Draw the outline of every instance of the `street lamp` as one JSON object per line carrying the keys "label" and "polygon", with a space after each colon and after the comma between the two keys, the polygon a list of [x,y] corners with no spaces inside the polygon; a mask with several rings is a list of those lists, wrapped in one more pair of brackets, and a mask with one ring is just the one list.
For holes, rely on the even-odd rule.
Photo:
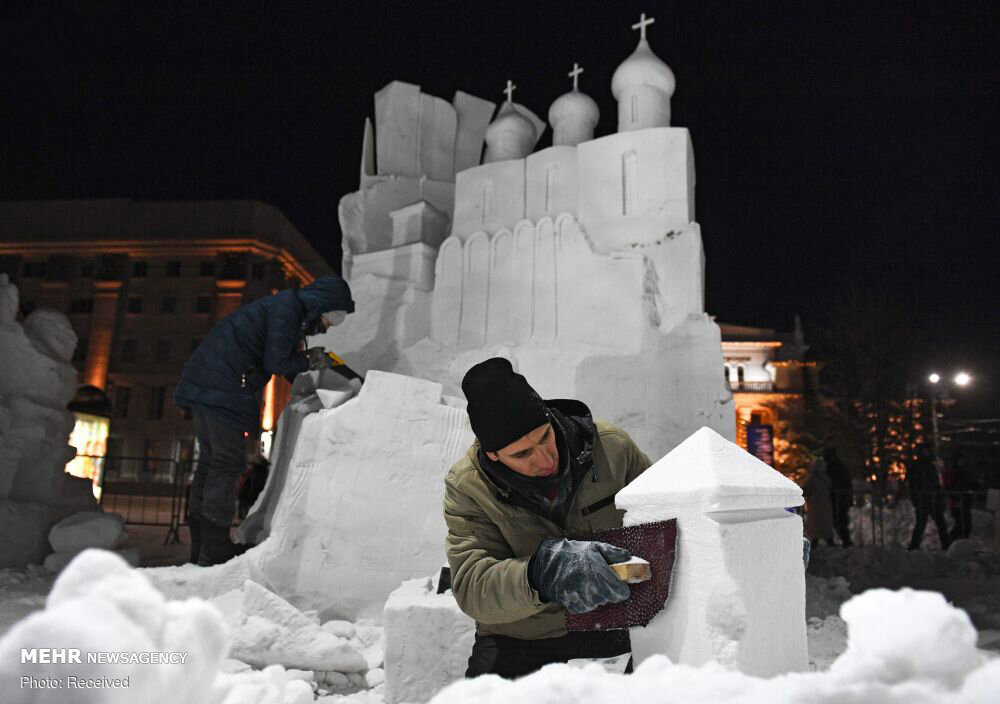
{"label": "street lamp", "polygon": [[[935,458],[940,459],[940,441],[937,409],[938,393],[938,385],[943,378],[937,373],[933,372],[927,377],[931,385],[931,410],[933,447]],[[971,375],[963,371],[959,371],[953,378],[954,384],[961,387],[967,386],[972,380]]]}

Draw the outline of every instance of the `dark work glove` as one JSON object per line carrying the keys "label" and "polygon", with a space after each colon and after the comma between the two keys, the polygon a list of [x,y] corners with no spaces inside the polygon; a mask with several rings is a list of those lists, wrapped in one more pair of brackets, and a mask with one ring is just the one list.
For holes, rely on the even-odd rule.
{"label": "dark work glove", "polygon": [[559,603],[571,613],[586,613],[604,604],[622,602],[630,597],[629,587],[610,569],[609,564],[626,561],[632,557],[628,550],[602,542],[561,539],[548,539],[541,543],[530,560],[528,567],[528,583],[538,591],[544,601]]}
{"label": "dark work glove", "polygon": [[309,362],[309,370],[329,369],[333,367],[332,361],[326,353],[325,349],[321,347],[314,347],[306,350],[305,353]]}

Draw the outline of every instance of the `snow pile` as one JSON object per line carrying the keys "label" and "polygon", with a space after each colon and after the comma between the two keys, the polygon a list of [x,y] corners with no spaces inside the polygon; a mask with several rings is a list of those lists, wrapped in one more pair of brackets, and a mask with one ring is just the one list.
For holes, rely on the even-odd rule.
{"label": "snow pile", "polygon": [[843,575],[855,587],[862,589],[880,585],[895,584],[900,586],[924,579],[959,577],[974,581],[983,581],[1000,577],[1000,552],[988,544],[973,540],[964,540],[955,542],[955,549],[948,552],[919,550],[910,551],[898,544],[883,546],[868,545],[844,549],[817,545],[812,552],[809,572],[823,576]]}
{"label": "snow pile", "polygon": [[[63,569],[83,550],[90,548],[113,550],[123,545],[129,537],[124,527],[124,519],[120,514],[89,511],[74,514],[60,521],[49,531],[49,542],[55,552],[46,557],[44,565],[49,571],[57,573]],[[120,555],[134,566],[138,566],[139,552],[137,548],[119,551]]]}
{"label": "snow pile", "polygon": [[534,674],[513,682],[490,676],[454,683],[431,700],[432,704],[506,704],[517,700],[539,704],[601,704],[620,701],[733,703],[810,702],[894,702],[912,704],[986,704],[994,701],[1000,686],[1000,659],[988,661],[975,648],[975,632],[965,613],[948,605],[939,594],[906,590],[872,590],[847,602],[841,612],[848,629],[848,648],[826,672],[795,673],[764,680],[713,664],[696,667],[672,664],[664,655],[647,659],[632,676],[609,675],[596,665],[581,670],[565,665],[551,665]]}
{"label": "snow pile", "polygon": [[[217,609],[198,599],[179,602],[165,600],[140,572],[129,567],[120,557],[105,551],[88,550],[77,557],[57,579],[44,608],[15,625],[0,641],[0,685],[9,704],[25,702],[141,702],[170,704],[187,701],[208,704],[243,704],[247,702],[280,702],[284,704],[302,704],[313,701],[312,685],[289,675],[278,665],[259,672],[227,674],[220,671],[228,646],[228,632]],[[82,663],[22,663],[22,649],[77,648]],[[128,686],[71,690],[69,677],[94,681],[128,679]],[[61,680],[62,688],[22,687],[23,677]],[[125,654],[126,662],[113,663],[88,662],[90,655]],[[126,661],[139,658],[135,654],[167,654],[159,657],[183,662],[147,663]]]}
{"label": "snow pile", "polygon": [[19,303],[18,291],[5,274],[0,274],[0,437],[0,534],[5,538],[0,544],[0,567],[40,563],[50,549],[46,538],[49,528],[61,518],[77,511],[96,508],[90,482],[67,475],[63,468],[76,452],[66,443],[75,420],[66,407],[76,392],[76,372],[70,362],[77,340],[68,320],[60,312],[42,308],[34,310],[21,325],[16,319]]}
{"label": "snow pile", "polygon": [[212,601],[226,616],[231,632],[231,657],[258,668],[278,664],[290,668],[318,671],[336,671],[344,673],[362,672],[368,669],[364,657],[342,637],[321,628],[318,622],[310,618],[281,598],[248,579],[240,591],[227,593]]}

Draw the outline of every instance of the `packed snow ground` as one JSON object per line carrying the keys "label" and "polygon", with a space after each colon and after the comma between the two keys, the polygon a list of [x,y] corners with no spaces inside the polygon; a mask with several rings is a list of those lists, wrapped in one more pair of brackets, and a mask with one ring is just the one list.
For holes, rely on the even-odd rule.
{"label": "packed snow ground", "polygon": [[[21,647],[77,647],[97,651],[181,651],[189,653],[186,665],[83,665],[86,677],[131,677],[129,690],[91,690],[92,702],[174,702],[185,697],[192,701],[223,704],[240,702],[384,704],[383,630],[376,622],[320,621],[314,613],[301,613],[253,582],[208,603],[201,600],[169,601],[156,591],[143,574],[110,552],[88,551],[54,581],[41,567],[0,570],[0,686],[10,702],[65,702],[66,691],[20,688],[19,677],[68,676],[71,665],[20,665]],[[810,672],[769,679],[754,678],[713,665],[700,668],[672,665],[663,657],[653,657],[628,678],[588,669],[555,666],[512,684],[493,677],[455,684],[439,693],[433,702],[507,702],[517,698],[533,702],[600,702],[642,698],[659,701],[988,702],[1000,688],[1000,663],[988,649],[1000,649],[991,629],[976,631],[972,623],[999,616],[974,605],[994,603],[993,583],[981,576],[969,613],[952,607],[939,595],[923,592],[874,590],[840,608],[853,597],[846,578],[806,575]],[[845,564],[860,573],[880,567],[896,548],[819,548],[812,566],[824,571]],[[329,657],[326,666],[350,671],[297,669],[291,666],[296,647],[306,657]],[[918,565],[940,565],[948,557],[904,552],[915,575]],[[984,549],[971,557],[986,572],[996,566],[999,554]],[[10,620],[37,611],[11,627]],[[919,574],[936,580],[934,569]]]}

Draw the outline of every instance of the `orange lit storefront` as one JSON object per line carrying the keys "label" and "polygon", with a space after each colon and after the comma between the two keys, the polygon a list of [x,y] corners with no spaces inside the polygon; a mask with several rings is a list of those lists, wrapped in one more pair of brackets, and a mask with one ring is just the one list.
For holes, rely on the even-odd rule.
{"label": "orange lit storefront", "polygon": [[[777,333],[774,329],[743,326],[720,323],[724,363],[724,375],[732,392],[735,407],[737,440],[740,445],[767,461],[764,456],[773,457],[772,464],[776,466],[781,463],[788,441],[782,430],[800,418],[803,411],[803,391],[815,380],[816,363],[802,359],[809,348],[804,341],[799,322],[792,333]],[[758,450],[757,438],[770,445],[770,450]]]}

